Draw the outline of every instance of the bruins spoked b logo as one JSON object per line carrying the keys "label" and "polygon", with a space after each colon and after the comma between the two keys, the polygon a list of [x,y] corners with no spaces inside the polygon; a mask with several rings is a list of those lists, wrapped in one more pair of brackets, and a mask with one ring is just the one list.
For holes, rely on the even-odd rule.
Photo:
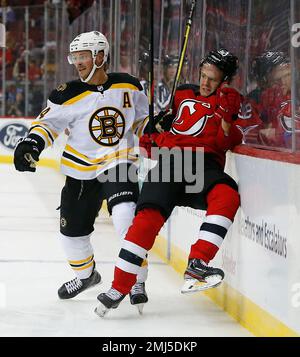
{"label": "bruins spoked b logo", "polygon": [[123,137],[125,128],[125,120],[123,115],[118,109],[111,107],[105,107],[97,110],[91,117],[89,123],[89,129],[92,137],[98,144],[106,146],[113,146],[118,144],[120,139]]}

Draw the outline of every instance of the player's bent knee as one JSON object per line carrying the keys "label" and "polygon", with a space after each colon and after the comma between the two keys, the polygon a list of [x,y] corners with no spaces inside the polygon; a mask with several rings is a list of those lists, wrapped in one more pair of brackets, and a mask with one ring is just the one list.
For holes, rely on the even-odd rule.
{"label": "player's bent knee", "polygon": [[211,190],[207,196],[208,207],[207,212],[208,215],[215,214],[219,214],[225,216],[233,221],[235,215],[240,205],[240,196],[237,190],[228,185],[224,184],[218,184]]}

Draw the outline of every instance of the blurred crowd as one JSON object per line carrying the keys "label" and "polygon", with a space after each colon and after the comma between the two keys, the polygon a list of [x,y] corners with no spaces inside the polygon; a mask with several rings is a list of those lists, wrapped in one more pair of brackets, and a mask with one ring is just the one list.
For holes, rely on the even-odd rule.
{"label": "blurred crowd", "polygon": [[[198,82],[200,58],[205,52],[217,48],[224,47],[236,54],[240,62],[239,71],[233,83],[235,87],[241,91],[245,99],[238,120],[238,124],[243,132],[245,143],[261,147],[291,149],[292,130],[296,130],[296,137],[300,132],[300,117],[297,98],[292,102],[291,94],[292,80],[290,53],[290,2],[286,0],[270,1],[257,1],[250,9],[248,0],[229,0],[225,2],[217,0],[210,0],[204,10],[202,2],[198,3],[191,30],[190,38],[180,78],[180,84]],[[4,51],[0,48],[0,81],[3,82],[3,71],[5,71],[5,114],[11,116],[24,116],[26,106],[28,116],[35,116],[42,109],[44,98],[43,87],[45,83],[52,84],[57,70],[57,47],[55,31],[48,31],[46,45],[44,35],[44,0],[29,0],[7,1],[2,0],[0,10],[2,14],[5,6],[6,41],[5,68],[3,64]],[[191,4],[191,0],[154,0],[155,11],[154,32],[155,45],[154,49],[155,111],[165,110],[168,105],[176,72],[187,17]],[[131,0],[122,0],[120,4],[120,23],[119,64],[113,70],[130,73],[139,77],[146,93],[148,89],[148,75],[150,66],[149,43],[150,26],[147,0],[140,0],[139,39],[134,38],[136,24],[133,19],[132,12],[137,10]],[[85,1],[67,0],[65,4],[73,6],[72,21],[86,8],[91,6],[94,2],[90,0]],[[117,6],[109,0],[93,0],[101,3],[102,19],[110,19],[110,6]],[[29,7],[29,27],[27,40],[24,22],[24,5],[35,5]],[[102,21],[102,32],[107,35],[114,29],[108,21]],[[113,32],[107,37],[115,39],[117,34]],[[300,98],[299,89],[296,84],[296,97]],[[137,53],[134,41],[138,41],[139,49]],[[28,90],[25,107],[25,89],[26,85]],[[300,139],[298,140],[297,149],[300,149]],[[295,121],[291,120],[293,110]],[[297,69],[300,62],[296,61]],[[53,21],[50,15],[49,21]]]}
{"label": "blurred crowd", "polygon": [[[54,77],[56,67],[54,59],[52,57],[55,50],[55,43],[51,44],[51,40],[45,44],[44,37],[44,0],[27,1],[29,0],[8,1],[2,0],[0,11],[2,19],[5,19],[6,31],[6,49],[0,48],[0,79],[1,83],[5,78],[5,114],[9,116],[35,116],[42,109],[43,103],[43,80],[47,72],[47,79]],[[23,6],[28,6],[28,13],[29,17],[28,26],[28,38],[26,38],[25,7]],[[25,87],[29,87],[27,113],[25,113]],[[45,60],[45,49],[47,45],[47,63]],[[50,32],[48,38],[55,37]],[[4,6],[8,3],[11,6]],[[3,90],[2,85],[1,97]]]}

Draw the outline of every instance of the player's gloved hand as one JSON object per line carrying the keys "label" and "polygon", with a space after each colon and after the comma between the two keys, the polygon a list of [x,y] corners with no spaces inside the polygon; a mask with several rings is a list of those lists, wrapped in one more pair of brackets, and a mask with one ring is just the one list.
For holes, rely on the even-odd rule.
{"label": "player's gloved hand", "polygon": [[278,113],[281,108],[281,104],[285,101],[286,98],[284,97],[282,89],[278,84],[275,84],[271,87],[266,89],[262,92],[260,100],[261,100],[262,111],[264,114],[266,118],[267,123],[269,123],[273,121],[276,122]]}
{"label": "player's gloved hand", "polygon": [[160,111],[157,115],[154,116],[154,121],[156,130],[160,133],[161,132],[165,131],[169,131],[171,127],[175,117],[174,113],[173,115],[171,109],[169,110],[164,110]]}
{"label": "player's gloved hand", "polygon": [[242,100],[242,96],[241,95],[238,91],[233,88],[229,87],[220,87],[217,91],[217,103],[218,107],[215,113],[225,120],[227,123],[231,124],[236,120],[237,120]]}
{"label": "player's gloved hand", "polygon": [[25,171],[36,172],[36,162],[39,161],[39,156],[43,148],[42,143],[34,138],[30,137],[22,138],[18,141],[15,149],[14,156],[14,163],[16,170],[21,171]]}
{"label": "player's gloved hand", "polygon": [[150,134],[145,134],[139,138],[139,145],[141,149],[140,151],[141,155],[147,158],[151,159],[151,148],[155,146],[157,146],[155,142],[155,140],[159,134],[160,133],[154,133]]}

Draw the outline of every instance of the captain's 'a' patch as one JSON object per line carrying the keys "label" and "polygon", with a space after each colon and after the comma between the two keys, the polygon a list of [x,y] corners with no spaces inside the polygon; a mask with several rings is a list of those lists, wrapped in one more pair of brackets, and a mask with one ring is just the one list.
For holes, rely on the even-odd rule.
{"label": "captain's 'a' patch", "polygon": [[123,108],[131,108],[132,106],[130,101],[130,97],[128,92],[124,92],[123,97]]}

